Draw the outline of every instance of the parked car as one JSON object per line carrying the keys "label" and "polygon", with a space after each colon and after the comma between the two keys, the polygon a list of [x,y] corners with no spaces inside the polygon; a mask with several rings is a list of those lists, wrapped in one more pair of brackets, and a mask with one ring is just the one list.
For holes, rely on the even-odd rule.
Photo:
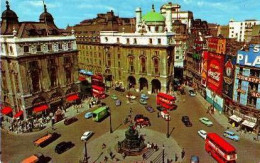
{"label": "parked car", "polygon": [[197,156],[193,156],[195,155],[191,156],[190,163],[199,163],[199,157]]}
{"label": "parked car", "polygon": [[117,100],[118,99],[116,95],[114,94],[112,96],[111,94],[111,98],[114,100]]}
{"label": "parked car", "polygon": [[199,130],[198,132],[199,136],[200,136],[204,139],[206,139],[207,135],[207,132],[204,130]]}
{"label": "parked car", "polygon": [[116,87],[115,90],[121,92],[125,92],[125,88],[123,87]]}
{"label": "parked car", "polygon": [[115,106],[120,106],[121,105],[121,101],[118,99],[117,99],[115,104],[117,105]]}
{"label": "parked car", "polygon": [[203,117],[199,119],[199,121],[209,127],[212,126],[213,126],[213,122],[211,122],[208,118],[204,117]]}
{"label": "parked car", "polygon": [[81,137],[81,139],[82,141],[87,140],[93,135],[93,131],[86,131],[86,133],[85,131]]}
{"label": "parked car", "polygon": [[144,105],[148,104],[146,103],[148,102],[144,99],[140,99],[139,102]]}
{"label": "parked car", "polygon": [[87,119],[91,118],[92,116],[93,118],[93,113],[91,112],[87,112],[84,117]]}
{"label": "parked car", "polygon": [[191,127],[192,125],[192,123],[190,121],[188,116],[182,116],[182,121],[185,125],[187,127]]}
{"label": "parked car", "polygon": [[71,118],[66,118],[64,121],[65,126],[66,125],[69,125],[77,121],[78,119],[75,117],[69,117]]}
{"label": "parked car", "polygon": [[158,106],[156,107],[158,111],[162,111],[166,109],[161,106]]}
{"label": "parked car", "polygon": [[155,111],[154,110],[150,105],[146,105],[148,106],[145,106],[146,110],[151,113]]}
{"label": "parked car", "polygon": [[149,97],[145,94],[141,94],[141,99],[143,99],[147,100]]}
{"label": "parked car", "polygon": [[56,145],[55,150],[56,153],[60,154],[66,151],[74,146],[74,145],[71,141],[67,142],[63,141],[62,142]]}
{"label": "parked car", "polygon": [[197,95],[196,94],[194,90],[189,90],[189,95],[193,97]]}
{"label": "parked car", "polygon": [[233,132],[228,130],[226,130],[225,132],[224,130],[223,136],[235,141],[239,141],[240,137]]}

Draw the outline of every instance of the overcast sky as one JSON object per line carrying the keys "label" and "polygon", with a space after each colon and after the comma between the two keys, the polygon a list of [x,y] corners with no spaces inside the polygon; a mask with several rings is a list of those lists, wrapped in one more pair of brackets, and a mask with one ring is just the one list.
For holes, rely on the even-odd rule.
{"label": "overcast sky", "polygon": [[[168,2],[177,3],[181,5],[181,10],[186,11],[188,10],[193,12],[194,18],[199,18],[207,21],[211,23],[215,23],[223,25],[228,24],[229,20],[233,18],[238,21],[242,21],[246,19],[260,19],[260,0],[176,0],[172,1],[164,0],[44,0],[47,5],[48,12],[52,14],[54,18],[56,25],[60,28],[64,28],[68,25],[74,25],[80,22],[85,19],[95,18],[98,13],[105,13],[113,9],[115,14],[121,17],[135,17],[135,10],[137,7],[141,7],[144,14],[151,10],[152,3],[155,5],[155,9],[159,12],[160,7],[164,4]],[[9,0],[10,4],[12,10],[15,11],[19,18],[19,21],[38,21],[40,15],[43,11],[43,4],[42,0]],[[1,13],[6,9],[5,0],[1,0]]]}

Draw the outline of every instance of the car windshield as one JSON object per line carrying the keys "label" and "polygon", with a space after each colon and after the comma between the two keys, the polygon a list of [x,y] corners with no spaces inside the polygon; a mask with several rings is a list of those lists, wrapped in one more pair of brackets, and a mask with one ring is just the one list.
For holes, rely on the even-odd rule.
{"label": "car windshield", "polygon": [[206,118],[203,119],[203,120],[208,122],[209,120]]}

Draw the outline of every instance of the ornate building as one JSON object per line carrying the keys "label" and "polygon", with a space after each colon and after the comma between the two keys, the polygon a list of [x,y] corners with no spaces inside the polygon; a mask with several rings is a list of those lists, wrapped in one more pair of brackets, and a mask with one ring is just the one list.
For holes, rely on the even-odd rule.
{"label": "ornate building", "polygon": [[114,84],[120,84],[127,88],[135,88],[137,91],[146,90],[150,93],[156,93],[160,91],[167,92],[171,90],[171,82],[173,77],[174,59],[174,45],[176,44],[175,35],[172,31],[172,19],[171,8],[167,6],[166,17],[161,14],[156,12],[153,6],[152,10],[143,16],[142,13],[141,8],[136,8],[136,28],[135,33],[129,33],[113,31],[104,31],[100,33],[100,41],[104,48],[104,52],[105,56],[104,60],[105,70],[101,71],[105,74],[106,81],[113,79],[112,80]]}
{"label": "ornate building", "polygon": [[[47,113],[50,112],[55,112],[58,106],[64,106],[67,100],[77,100],[78,86],[77,81],[78,77],[77,56],[77,49],[75,36],[71,35],[65,36],[61,33],[61,30],[56,27],[54,20],[51,14],[47,12],[47,8],[44,4],[44,11],[39,18],[39,22],[19,22],[16,13],[10,9],[8,1],[6,1],[6,10],[2,13],[1,32],[0,38],[1,46],[1,91],[2,113],[9,114],[13,113],[17,117],[22,115],[26,118],[34,113],[41,112]],[[7,111],[6,108],[13,108]]]}

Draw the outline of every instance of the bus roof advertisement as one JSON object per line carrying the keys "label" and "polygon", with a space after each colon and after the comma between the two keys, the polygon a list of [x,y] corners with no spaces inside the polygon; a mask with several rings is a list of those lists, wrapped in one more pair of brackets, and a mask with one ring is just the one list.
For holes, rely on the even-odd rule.
{"label": "bus roof advertisement", "polygon": [[208,88],[219,95],[223,94],[222,93],[223,83],[223,79],[224,55],[220,55],[209,52],[208,58],[207,75],[207,84]]}

